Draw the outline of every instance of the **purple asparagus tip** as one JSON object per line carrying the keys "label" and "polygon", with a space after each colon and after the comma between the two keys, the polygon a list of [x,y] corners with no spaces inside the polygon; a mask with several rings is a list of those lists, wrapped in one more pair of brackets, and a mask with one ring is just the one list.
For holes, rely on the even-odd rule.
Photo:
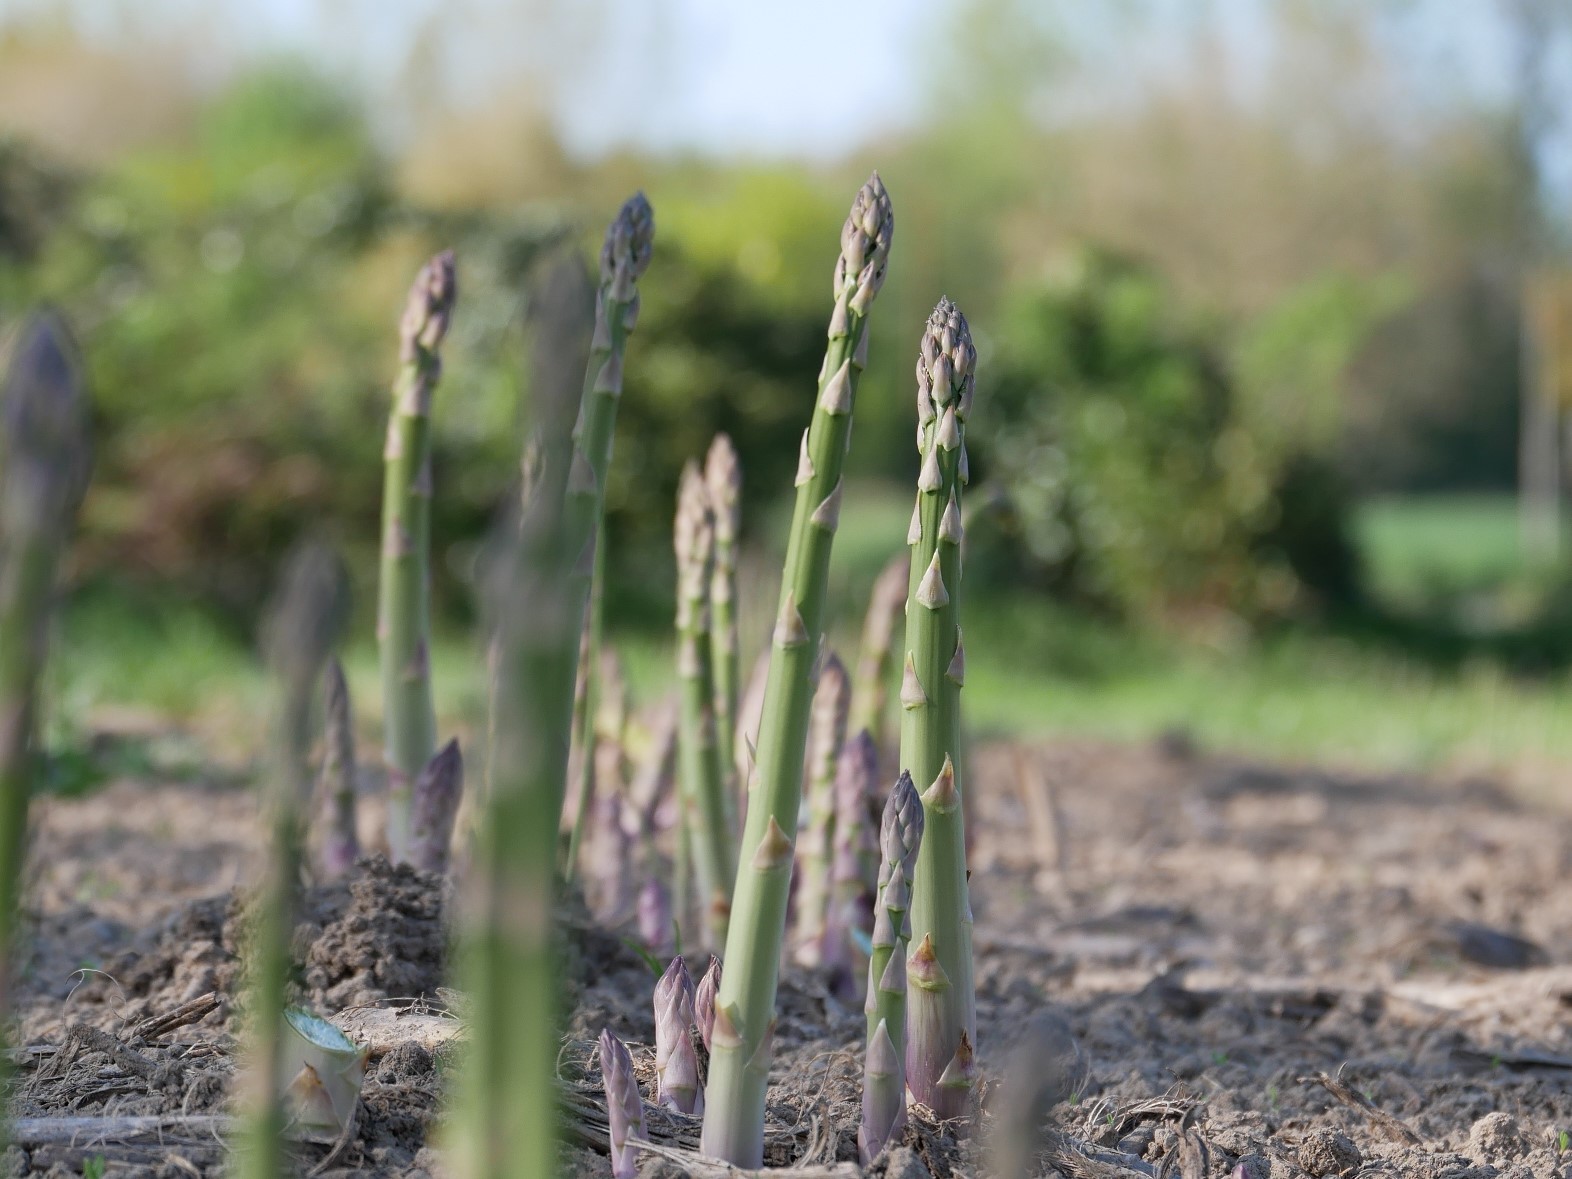
{"label": "purple asparagus tip", "polygon": [[704,1096],[699,1077],[697,1056],[692,1040],[695,988],[684,959],[680,955],[675,957],[656,985],[654,995],[657,1082],[657,1102],[679,1112],[697,1116],[704,1112]]}
{"label": "purple asparagus tip", "polygon": [[710,1051],[714,1022],[716,997],[720,983],[722,970],[720,959],[712,954],[709,958],[709,964],[696,989],[694,1004],[695,1022],[706,1051]]}
{"label": "purple asparagus tip", "polygon": [[607,1104],[612,1168],[614,1179],[634,1179],[637,1173],[638,1141],[648,1141],[642,1101],[629,1049],[607,1029],[602,1032],[599,1043],[601,1067]]}
{"label": "purple asparagus tip", "polygon": [[451,739],[429,761],[416,782],[412,794],[408,857],[411,864],[421,870],[441,874],[448,870],[453,829],[463,789],[463,759],[456,739]]}

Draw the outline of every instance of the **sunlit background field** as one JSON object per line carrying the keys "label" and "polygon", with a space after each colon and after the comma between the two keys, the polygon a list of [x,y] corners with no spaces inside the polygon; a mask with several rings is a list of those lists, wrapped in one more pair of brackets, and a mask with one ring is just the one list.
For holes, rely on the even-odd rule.
{"label": "sunlit background field", "polygon": [[670,677],[670,510],[681,464],[726,429],[743,456],[756,644],[822,343],[835,234],[855,186],[877,166],[897,207],[897,257],[875,323],[834,576],[834,632],[850,646],[875,572],[902,544],[913,476],[911,363],[924,316],[942,291],[967,310],[981,352],[967,577],[968,721],[978,731],[1146,740],[1179,734],[1209,747],[1344,765],[1506,776],[1543,796],[1572,798],[1572,568],[1556,506],[1565,494],[1563,406],[1572,403],[1566,263],[1572,16],[1551,0],[1378,3],[984,0],[728,5],[715,0],[379,4],[281,0],[255,4],[0,2],[0,333],[37,301],[59,304],[82,336],[97,406],[99,449],[49,685],[50,740],[62,790],[150,760],[166,771],[256,758],[265,697],[253,633],[281,554],[300,537],[326,538],[348,557],[359,593],[350,669],[374,729],[373,559],[394,320],[412,272],[432,248],[458,250],[461,299],[436,412],[437,699],[454,724],[478,724],[485,688],[473,623],[473,558],[513,486],[529,395],[521,318],[537,263],[566,247],[588,255],[610,210],[635,186],[650,194],[660,230],[628,367],[609,502],[609,629],[645,699]]}

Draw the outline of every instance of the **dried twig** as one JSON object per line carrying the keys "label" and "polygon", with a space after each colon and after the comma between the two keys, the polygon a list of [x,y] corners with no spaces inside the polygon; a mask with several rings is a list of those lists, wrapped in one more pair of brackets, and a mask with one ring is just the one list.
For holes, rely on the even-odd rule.
{"label": "dried twig", "polygon": [[1366,1097],[1325,1072],[1319,1072],[1315,1075],[1298,1078],[1301,1083],[1317,1083],[1337,1099],[1363,1112],[1375,1127],[1394,1140],[1412,1146],[1422,1145],[1422,1139],[1402,1120],[1376,1106]]}

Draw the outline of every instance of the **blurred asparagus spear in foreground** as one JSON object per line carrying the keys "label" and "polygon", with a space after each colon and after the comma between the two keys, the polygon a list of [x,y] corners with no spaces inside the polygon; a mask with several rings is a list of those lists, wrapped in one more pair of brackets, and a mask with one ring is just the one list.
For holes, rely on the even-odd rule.
{"label": "blurred asparagus spear in foreground", "polygon": [[433,395],[441,372],[439,349],[450,324],[456,293],[453,254],[447,250],[428,261],[413,284],[400,326],[400,367],[393,389],[393,405],[386,438],[377,626],[381,669],[388,793],[387,841],[393,862],[403,862],[408,854],[410,800],[414,782],[435,751],[436,726],[430,679],[429,564],[432,482],[430,422]]}
{"label": "blurred asparagus spear in foreground", "polygon": [[866,362],[866,318],[884,280],[893,227],[890,199],[876,173],[859,191],[841,233],[841,248],[833,280],[834,308],[810,426],[803,435],[796,478],[797,492],[777,612],[757,752],[724,959],[726,967],[717,999],[708,1090],[711,1095],[700,1144],[704,1153],[739,1166],[756,1168],[762,1165],[764,1110],[776,1015],[776,993],[800,803],[808,714],[821,635],[829,560],[841,505],[842,477],[857,384]]}
{"label": "blurred asparagus spear in foreground", "polygon": [[908,964],[909,1033],[906,1058],[908,1088],[912,1096],[948,1120],[968,1114],[975,1086],[975,1020],[970,913],[960,779],[960,692],[964,679],[964,651],[958,619],[962,541],[961,496],[968,477],[964,430],[971,409],[976,355],[965,318],[951,301],[942,298],[926,324],[917,365],[919,444],[923,456],[909,538],[911,552],[902,689],[901,767],[922,790],[925,831],[913,881],[911,919],[916,947]]}
{"label": "blurred asparagus spear in foreground", "polygon": [[283,1134],[287,1124],[283,1090],[292,1078],[285,1076],[288,1036],[284,1022],[304,834],[304,820],[312,785],[308,761],[311,742],[310,715],[314,693],[347,613],[346,576],[335,555],[320,546],[309,545],[296,550],[288,562],[276,604],[268,619],[265,643],[278,685],[273,765],[265,801],[269,842],[263,881],[256,897],[257,913],[249,966],[250,1002],[247,1033],[246,1148],[240,1155],[240,1173],[248,1179],[274,1179],[284,1173]]}
{"label": "blurred asparagus spear in foreground", "polygon": [[64,325],[51,314],[39,314],[24,323],[0,391],[0,1020],[11,1013],[11,982],[30,797],[35,789],[37,690],[45,659],[49,617],[58,570],[88,478],[90,467],[89,412],[74,346]]}
{"label": "blurred asparagus spear in foreground", "polygon": [[582,607],[567,581],[574,554],[565,524],[570,425],[576,405],[573,342],[582,319],[573,295],[582,282],[582,268],[566,258],[553,267],[530,303],[535,421],[529,491],[518,528],[501,528],[502,541],[486,572],[484,589],[496,656],[496,693],[491,782],[484,813],[476,825],[472,863],[462,897],[458,977],[470,999],[477,1034],[467,1042],[455,1081],[447,1135],[454,1179],[530,1179],[554,1174],[557,1163],[554,1070],[557,1040],[554,1000],[561,981],[554,975],[550,941],[558,827],[563,793]]}
{"label": "blurred asparagus spear in foreground", "polygon": [[905,953],[911,935],[910,884],[924,832],[924,811],[909,774],[902,773],[889,797],[883,812],[880,833],[881,858],[865,1007],[867,1034],[862,1112],[858,1135],[860,1158],[868,1166],[892,1138],[898,1137],[905,1124],[906,1080],[905,1059],[907,1012]]}
{"label": "blurred asparagus spear in foreground", "polygon": [[336,880],[348,871],[359,854],[356,820],[356,760],[352,705],[346,678],[341,664],[336,657],[329,659],[323,678],[324,724],[324,753],[320,779],[320,786],[324,831],[319,853],[320,869],[323,879]]}

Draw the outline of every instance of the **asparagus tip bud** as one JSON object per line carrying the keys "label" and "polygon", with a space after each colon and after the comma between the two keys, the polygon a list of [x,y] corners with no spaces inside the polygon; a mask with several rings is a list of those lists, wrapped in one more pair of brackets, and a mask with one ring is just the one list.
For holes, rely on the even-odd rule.
{"label": "asparagus tip bud", "polygon": [[609,288],[613,298],[624,303],[632,302],[635,295],[633,284],[648,267],[653,252],[654,226],[653,210],[643,192],[639,191],[626,201],[608,227],[600,259],[600,279],[603,287]]}
{"label": "asparagus tip bud", "polygon": [[440,345],[448,330],[456,297],[455,258],[452,250],[444,250],[434,256],[423,266],[411,288],[400,324],[401,361],[413,364],[422,352],[431,353]]}
{"label": "asparagus tip bud", "polygon": [[715,1002],[721,979],[722,969],[720,959],[712,954],[709,958],[709,964],[696,989],[694,1005],[694,1020],[707,1051],[711,1049],[716,1012]]}
{"label": "asparagus tip bud", "polygon": [[627,1047],[608,1029],[604,1029],[599,1040],[600,1061],[607,1106],[611,1158],[614,1179],[632,1179],[637,1173],[637,1148],[631,1143],[647,1140],[642,1097],[639,1090],[632,1059]]}

